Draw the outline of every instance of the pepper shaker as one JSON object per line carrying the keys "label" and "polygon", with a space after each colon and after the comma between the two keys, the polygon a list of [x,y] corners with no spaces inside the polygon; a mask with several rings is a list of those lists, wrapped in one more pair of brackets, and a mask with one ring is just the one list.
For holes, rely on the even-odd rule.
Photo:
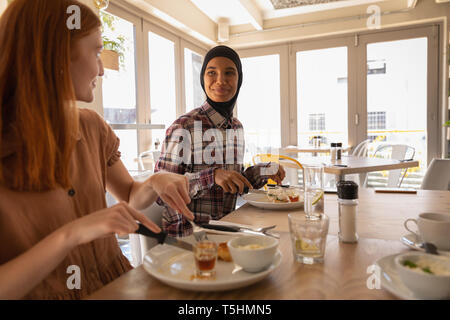
{"label": "pepper shaker", "polygon": [[358,240],[358,236],[356,230],[356,218],[358,202],[358,186],[355,182],[351,181],[339,181],[337,184],[337,188],[339,212],[339,231],[338,236],[340,241],[346,243],[356,243]]}
{"label": "pepper shaker", "polygon": [[341,160],[342,158],[342,143],[336,143],[336,160]]}

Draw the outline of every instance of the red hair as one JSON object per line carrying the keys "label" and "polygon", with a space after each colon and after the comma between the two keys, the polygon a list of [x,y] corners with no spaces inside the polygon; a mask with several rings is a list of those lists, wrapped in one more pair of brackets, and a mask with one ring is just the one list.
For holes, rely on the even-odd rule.
{"label": "red hair", "polygon": [[[70,73],[71,49],[76,41],[101,27],[101,22],[95,13],[85,5],[75,0],[15,0],[7,8],[0,20],[0,152],[6,141],[6,137],[14,137],[15,147],[13,160],[6,158],[0,160],[0,184],[19,191],[42,191],[59,187],[70,188],[70,160],[76,141],[78,130],[78,113],[75,103],[76,99]],[[80,7],[81,29],[68,30],[67,19],[74,13],[66,11],[71,4]]]}

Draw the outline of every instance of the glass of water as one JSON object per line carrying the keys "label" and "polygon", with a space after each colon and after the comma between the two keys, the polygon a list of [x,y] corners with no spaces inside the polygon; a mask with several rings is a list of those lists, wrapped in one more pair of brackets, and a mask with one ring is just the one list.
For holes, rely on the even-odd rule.
{"label": "glass of water", "polygon": [[307,215],[300,213],[292,213],[288,215],[291,242],[294,260],[306,264],[323,263],[326,245],[326,241],[329,227],[329,218],[324,214],[318,217],[308,217]]}
{"label": "glass of water", "polygon": [[320,217],[324,212],[324,168],[323,164],[316,164],[312,165],[304,165],[304,182],[305,186],[304,193],[304,210],[307,216],[312,217]]}

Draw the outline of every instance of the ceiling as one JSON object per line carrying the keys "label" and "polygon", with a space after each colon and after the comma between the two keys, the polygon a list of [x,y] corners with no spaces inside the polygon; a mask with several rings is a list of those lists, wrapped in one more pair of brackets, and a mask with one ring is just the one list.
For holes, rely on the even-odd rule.
{"label": "ceiling", "polygon": [[293,16],[301,14],[305,14],[355,6],[366,5],[383,2],[383,0],[224,0],[189,0],[206,15],[215,22],[218,23],[220,18],[228,20],[230,26],[249,24],[255,25],[255,29],[260,30],[264,28],[264,21],[277,18]]}
{"label": "ceiling", "polygon": [[210,46],[223,43],[237,47],[246,47],[291,41],[297,39],[322,35],[328,35],[342,30],[367,29],[367,22],[374,14],[373,7],[378,11],[379,16],[401,14],[415,9],[417,2],[424,3],[433,0],[172,0],[168,1],[156,0],[111,0],[109,1],[125,2],[153,15],[177,29]]}

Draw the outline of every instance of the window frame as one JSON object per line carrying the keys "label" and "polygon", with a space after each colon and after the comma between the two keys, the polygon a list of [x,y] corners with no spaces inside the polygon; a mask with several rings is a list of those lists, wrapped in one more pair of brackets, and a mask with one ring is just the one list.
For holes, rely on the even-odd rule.
{"label": "window frame", "polygon": [[[105,11],[116,16],[126,20],[134,25],[135,61],[136,105],[136,124],[109,124],[113,130],[136,130],[137,134],[137,157],[143,152],[151,149],[151,133],[153,129],[167,129],[164,124],[152,123],[151,120],[150,77],[149,56],[149,46],[148,32],[152,32],[162,37],[174,42],[175,71],[176,117],[179,117],[186,112],[185,92],[184,48],[187,48],[195,52],[204,57],[207,51],[207,49],[193,43],[169,30],[158,25],[157,21],[144,12],[135,11],[131,8],[123,8],[120,3],[111,3]],[[101,109],[103,111],[103,100],[100,98]]]}

